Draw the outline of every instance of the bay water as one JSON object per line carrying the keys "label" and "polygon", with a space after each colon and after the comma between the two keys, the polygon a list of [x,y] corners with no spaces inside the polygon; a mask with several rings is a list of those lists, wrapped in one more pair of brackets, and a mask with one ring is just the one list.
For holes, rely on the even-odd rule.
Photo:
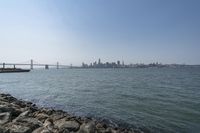
{"label": "bay water", "polygon": [[141,129],[147,132],[153,132],[157,133],[161,132],[172,133],[200,133],[200,67],[191,67],[172,68],[151,68],[113,69],[56,69],[42,70],[44,69],[33,70],[28,73],[4,73],[0,74],[0,93],[8,93],[18,98],[32,102],[39,106],[65,110],[69,113],[79,116],[90,117],[116,125],[130,128],[132,127]]}

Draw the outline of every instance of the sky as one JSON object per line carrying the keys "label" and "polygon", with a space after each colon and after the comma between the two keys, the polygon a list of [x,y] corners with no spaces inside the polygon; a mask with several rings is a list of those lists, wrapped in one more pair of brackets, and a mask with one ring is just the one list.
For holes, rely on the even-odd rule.
{"label": "sky", "polygon": [[66,64],[81,65],[82,62],[88,63],[93,62],[99,58],[104,62],[122,60],[127,64],[132,63],[143,63],[160,62],[169,64],[173,63],[200,64],[200,0],[0,0],[0,62],[12,62],[17,63],[26,62],[32,59],[37,62],[42,63],[56,63],[58,60],[60,64]]}

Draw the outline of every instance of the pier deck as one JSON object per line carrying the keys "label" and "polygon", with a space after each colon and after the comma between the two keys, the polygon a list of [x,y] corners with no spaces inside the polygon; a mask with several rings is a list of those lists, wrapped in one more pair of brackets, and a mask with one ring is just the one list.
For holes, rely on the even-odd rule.
{"label": "pier deck", "polygon": [[12,68],[3,68],[5,69],[1,68],[0,69],[0,73],[10,73],[23,72],[30,72],[30,69],[26,69],[14,68],[16,69]]}

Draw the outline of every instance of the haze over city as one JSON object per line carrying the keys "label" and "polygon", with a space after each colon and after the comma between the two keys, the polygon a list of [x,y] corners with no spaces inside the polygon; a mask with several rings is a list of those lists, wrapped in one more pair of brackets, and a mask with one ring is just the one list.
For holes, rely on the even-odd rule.
{"label": "haze over city", "polygon": [[110,61],[124,60],[125,63],[149,63],[153,62],[172,63],[200,64],[200,38],[200,1],[196,0],[169,0],[165,1],[159,0],[126,0],[122,2],[119,0],[76,0],[61,0],[57,1],[51,0],[33,0],[29,1],[23,0],[14,0],[10,1],[0,0],[0,57],[3,62],[19,62],[33,59],[39,62],[53,63],[57,61],[66,64],[81,65],[82,62],[89,63],[101,58],[103,62]]}

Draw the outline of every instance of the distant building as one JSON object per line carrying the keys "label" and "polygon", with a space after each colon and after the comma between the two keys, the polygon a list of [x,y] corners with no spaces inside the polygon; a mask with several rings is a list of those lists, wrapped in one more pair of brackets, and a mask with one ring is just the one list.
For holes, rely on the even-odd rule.
{"label": "distant building", "polygon": [[99,57],[98,64],[99,66],[101,63],[101,61]]}
{"label": "distant building", "polygon": [[120,66],[120,61],[117,61],[117,64],[119,68]]}
{"label": "distant building", "polygon": [[97,65],[96,60],[93,64],[93,67],[96,67]]}

